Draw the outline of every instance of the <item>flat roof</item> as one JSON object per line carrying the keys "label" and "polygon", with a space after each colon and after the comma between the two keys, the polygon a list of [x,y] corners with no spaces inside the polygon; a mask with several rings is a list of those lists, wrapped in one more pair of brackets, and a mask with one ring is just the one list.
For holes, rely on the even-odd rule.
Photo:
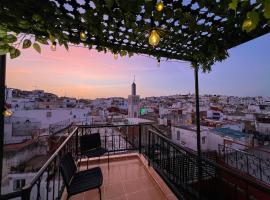
{"label": "flat roof", "polygon": [[141,118],[125,118],[127,119],[129,124],[133,124],[148,123],[153,123],[153,121]]}
{"label": "flat roof", "polygon": [[227,136],[233,138],[239,139],[242,138],[247,137],[249,136],[245,133],[238,131],[228,128],[216,128],[212,130],[214,131],[213,132],[223,136]]}

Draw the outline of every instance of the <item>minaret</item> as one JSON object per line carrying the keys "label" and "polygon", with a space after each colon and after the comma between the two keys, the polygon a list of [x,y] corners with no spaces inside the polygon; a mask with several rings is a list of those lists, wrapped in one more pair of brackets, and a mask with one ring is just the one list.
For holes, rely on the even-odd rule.
{"label": "minaret", "polygon": [[131,95],[128,96],[128,117],[133,118],[137,118],[139,115],[139,108],[140,96],[138,95],[136,95],[136,89],[135,78],[134,76],[134,80],[131,86]]}
{"label": "minaret", "polygon": [[134,95],[135,97],[136,93],[136,88],[135,79],[135,75],[134,78],[131,88],[132,86],[131,91],[132,89],[132,95]]}

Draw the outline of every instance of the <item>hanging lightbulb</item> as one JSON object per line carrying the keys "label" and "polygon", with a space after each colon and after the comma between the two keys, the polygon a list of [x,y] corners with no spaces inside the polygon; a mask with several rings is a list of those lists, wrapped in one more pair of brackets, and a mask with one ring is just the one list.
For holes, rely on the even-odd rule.
{"label": "hanging lightbulb", "polygon": [[51,50],[54,51],[56,51],[56,42],[53,42],[51,46]]}
{"label": "hanging lightbulb", "polygon": [[164,6],[163,2],[161,1],[157,3],[156,5],[156,9],[159,13],[160,12],[163,10]]}
{"label": "hanging lightbulb", "polygon": [[118,58],[118,54],[114,54],[114,59],[117,60]]}
{"label": "hanging lightbulb", "polygon": [[153,46],[157,46],[158,45],[160,41],[160,37],[157,31],[156,30],[152,30],[149,37],[149,44]]}
{"label": "hanging lightbulb", "polygon": [[157,67],[160,67],[160,59],[158,59],[157,62]]}
{"label": "hanging lightbulb", "polygon": [[84,32],[80,32],[80,38],[82,41],[86,41],[87,37],[86,33]]}
{"label": "hanging lightbulb", "polygon": [[13,113],[11,110],[7,109],[3,112],[4,117],[11,117]]}

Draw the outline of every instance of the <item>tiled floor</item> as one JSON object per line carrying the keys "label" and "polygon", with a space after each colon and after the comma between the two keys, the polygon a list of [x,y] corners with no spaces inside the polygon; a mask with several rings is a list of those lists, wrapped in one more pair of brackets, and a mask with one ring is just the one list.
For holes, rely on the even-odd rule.
{"label": "tiled floor", "polygon": [[[148,168],[140,158],[139,156],[129,156],[119,159],[110,160],[109,169],[107,162],[102,162],[98,165],[101,167],[103,175],[103,185],[101,189],[102,193],[102,199],[105,200],[155,200],[176,199],[172,192],[168,189],[164,183],[160,183],[154,179],[149,171],[147,170]],[[99,194],[97,189],[95,190],[91,190],[72,197],[71,200],[99,200]],[[92,167],[97,166],[97,164],[89,164],[89,168]],[[85,164],[82,168],[86,168]]]}

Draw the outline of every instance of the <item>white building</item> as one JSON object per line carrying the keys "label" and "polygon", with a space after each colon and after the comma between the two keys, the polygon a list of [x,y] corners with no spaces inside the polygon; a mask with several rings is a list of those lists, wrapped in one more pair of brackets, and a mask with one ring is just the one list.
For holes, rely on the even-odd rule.
{"label": "white building", "polygon": [[53,131],[57,131],[57,128],[63,128],[63,126],[67,126],[73,122],[78,123],[90,124],[92,120],[89,114],[90,109],[70,108],[48,109],[24,110],[16,110],[11,117],[5,119],[5,124],[4,135],[5,133],[4,142],[6,144],[15,143],[19,143],[27,139],[31,139],[35,135],[47,135]]}
{"label": "white building", "polygon": [[136,95],[136,85],[134,81],[132,84],[132,94],[128,96],[128,117],[131,118],[138,118],[139,114],[140,107],[139,106],[140,100],[140,96],[138,95]]}
{"label": "white building", "polygon": [[[233,148],[239,149],[243,149],[247,146],[251,144],[251,138],[246,134],[239,131],[234,130],[227,128],[219,128],[211,129],[207,127],[201,127],[201,150],[204,151],[214,151],[212,150],[218,151],[218,148],[219,144],[222,145],[226,144]],[[171,130],[172,134],[172,139],[173,141],[181,146],[197,151],[197,136],[196,127],[194,126],[172,126]]]}

